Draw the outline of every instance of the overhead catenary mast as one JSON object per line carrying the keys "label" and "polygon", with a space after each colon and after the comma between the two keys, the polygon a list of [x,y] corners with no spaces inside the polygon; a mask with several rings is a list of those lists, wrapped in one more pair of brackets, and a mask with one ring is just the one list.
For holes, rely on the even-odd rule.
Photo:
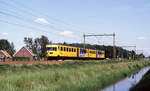
{"label": "overhead catenary mast", "polygon": [[115,35],[116,37],[115,33],[111,34],[86,34],[88,35],[84,34],[83,35],[83,44],[84,42],[83,47],[86,48],[85,45],[86,39],[85,41],[86,37],[99,36],[112,36],[113,38],[113,58],[116,59],[116,50],[115,39]]}

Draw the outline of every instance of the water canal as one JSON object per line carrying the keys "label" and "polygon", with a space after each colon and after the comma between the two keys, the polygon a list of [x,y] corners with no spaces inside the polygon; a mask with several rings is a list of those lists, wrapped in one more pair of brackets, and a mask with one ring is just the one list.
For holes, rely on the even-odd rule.
{"label": "water canal", "polygon": [[143,76],[150,68],[150,67],[146,67],[142,69],[138,72],[130,76],[125,78],[125,79],[118,82],[103,89],[102,91],[129,91],[132,86],[136,84],[141,80]]}

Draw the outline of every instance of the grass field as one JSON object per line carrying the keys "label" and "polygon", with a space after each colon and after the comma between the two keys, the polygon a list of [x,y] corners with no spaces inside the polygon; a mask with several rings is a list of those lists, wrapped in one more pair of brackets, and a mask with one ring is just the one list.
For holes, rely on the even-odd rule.
{"label": "grass field", "polygon": [[58,64],[34,64],[29,66],[24,64],[25,65],[19,66],[11,66],[7,64],[3,65],[1,63],[0,68],[0,89],[3,91],[91,91],[100,89],[116,81],[121,79],[147,65],[149,65],[150,61],[139,61],[131,62],[127,61],[129,62],[81,62],[68,63]]}

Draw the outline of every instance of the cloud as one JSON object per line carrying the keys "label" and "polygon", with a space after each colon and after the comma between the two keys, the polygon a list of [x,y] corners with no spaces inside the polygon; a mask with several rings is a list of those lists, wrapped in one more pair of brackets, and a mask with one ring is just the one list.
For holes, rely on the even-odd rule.
{"label": "cloud", "polygon": [[42,18],[38,18],[35,20],[34,21],[41,24],[49,24],[49,23],[46,19]]}
{"label": "cloud", "polygon": [[9,33],[5,32],[0,35],[2,36],[8,36],[8,34]]}
{"label": "cloud", "polygon": [[71,31],[64,31],[59,33],[61,34],[60,35],[72,37],[70,36],[73,36],[73,32]]}
{"label": "cloud", "polygon": [[142,37],[137,37],[137,40],[145,40],[147,38],[140,36]]}

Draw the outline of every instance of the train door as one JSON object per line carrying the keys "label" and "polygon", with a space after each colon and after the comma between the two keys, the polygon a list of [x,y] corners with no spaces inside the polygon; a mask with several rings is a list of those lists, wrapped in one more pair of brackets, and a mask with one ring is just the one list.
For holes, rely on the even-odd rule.
{"label": "train door", "polygon": [[100,51],[96,51],[96,58],[98,58],[98,52]]}
{"label": "train door", "polygon": [[77,48],[77,57],[79,57],[79,48]]}

